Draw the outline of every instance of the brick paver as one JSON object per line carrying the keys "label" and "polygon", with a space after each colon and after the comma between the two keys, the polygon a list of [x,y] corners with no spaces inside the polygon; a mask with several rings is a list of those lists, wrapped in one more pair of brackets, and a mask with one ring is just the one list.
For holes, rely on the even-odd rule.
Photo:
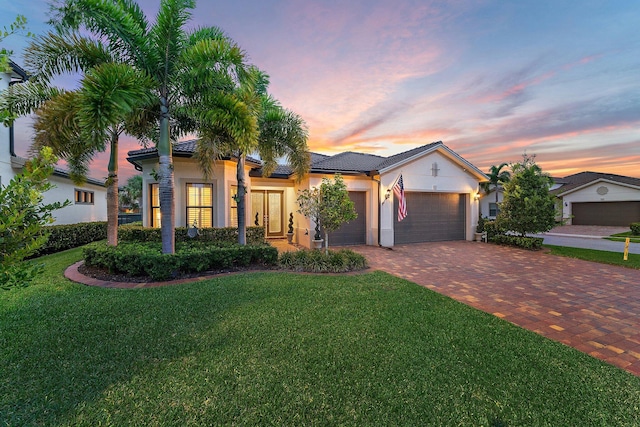
{"label": "brick paver", "polygon": [[406,279],[572,347],[640,376],[640,270],[602,264],[483,243],[462,241],[451,242],[398,245],[393,250],[371,246],[359,246],[353,248],[367,257],[372,267]]}

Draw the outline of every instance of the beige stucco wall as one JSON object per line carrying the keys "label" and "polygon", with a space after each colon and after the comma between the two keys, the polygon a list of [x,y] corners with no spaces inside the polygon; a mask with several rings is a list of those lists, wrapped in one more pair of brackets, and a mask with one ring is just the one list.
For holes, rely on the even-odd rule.
{"label": "beige stucco wall", "polygon": [[[562,197],[562,207],[563,217],[570,225],[572,214],[572,204],[583,202],[608,202],[631,201],[640,201],[640,189],[633,187],[622,185],[607,181],[597,181],[585,187],[570,193]],[[603,186],[608,190],[606,194],[598,194],[598,189]]]}
{"label": "beige stucco wall", "polygon": [[[387,171],[383,171],[381,175],[381,193],[384,197],[387,190],[391,188],[401,173],[403,177],[405,192],[423,192],[467,194],[469,202],[466,208],[466,226],[465,234],[467,240],[472,240],[477,222],[479,203],[474,196],[478,193],[478,179],[463,167],[439,151],[435,151]],[[394,238],[393,219],[396,214],[393,208],[393,191],[389,199],[382,204],[380,213],[381,219],[380,242],[381,246],[390,247],[394,246]],[[437,162],[438,170],[437,176],[432,176],[432,164]],[[408,215],[411,215],[411,207],[407,205]]]}

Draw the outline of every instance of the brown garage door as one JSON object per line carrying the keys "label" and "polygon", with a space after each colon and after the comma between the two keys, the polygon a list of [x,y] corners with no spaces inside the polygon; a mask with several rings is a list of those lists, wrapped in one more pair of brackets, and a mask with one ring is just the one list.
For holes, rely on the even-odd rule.
{"label": "brown garage door", "polygon": [[585,202],[581,203],[572,203],[572,213],[573,217],[571,221],[573,225],[591,225],[614,226],[629,226],[630,223],[640,221],[640,202]]}
{"label": "brown garage door", "polygon": [[434,241],[465,240],[466,210],[466,194],[408,192],[406,195],[408,216],[401,222],[397,222],[397,200],[394,201],[394,236],[395,244],[425,242]]}
{"label": "brown garage door", "polygon": [[358,216],[356,219],[345,224],[340,228],[334,232],[329,234],[329,246],[341,246],[366,244],[366,192],[349,192],[350,199],[354,202],[354,206]]}

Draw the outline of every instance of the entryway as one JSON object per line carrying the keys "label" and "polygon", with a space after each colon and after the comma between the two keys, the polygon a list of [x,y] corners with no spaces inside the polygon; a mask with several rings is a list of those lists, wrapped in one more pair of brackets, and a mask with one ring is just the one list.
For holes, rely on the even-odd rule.
{"label": "entryway", "polygon": [[284,237],[284,220],[283,191],[273,190],[251,190],[251,225],[265,226],[267,238],[280,237]]}

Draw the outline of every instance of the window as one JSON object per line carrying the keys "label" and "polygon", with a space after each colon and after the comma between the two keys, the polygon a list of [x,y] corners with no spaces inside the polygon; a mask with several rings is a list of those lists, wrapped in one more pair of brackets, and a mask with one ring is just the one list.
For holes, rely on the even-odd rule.
{"label": "window", "polygon": [[230,220],[229,227],[238,227],[237,206],[236,196],[237,194],[237,186],[233,185],[230,189]]}
{"label": "window", "polygon": [[89,204],[93,205],[94,203],[94,192],[85,190],[75,189],[75,204]]}
{"label": "window", "polygon": [[151,227],[159,228],[161,225],[160,202],[159,201],[159,184],[155,183],[150,185],[150,201]]}
{"label": "window", "polygon": [[213,191],[212,184],[202,184],[188,183],[186,186],[187,199],[186,210],[187,226],[194,225],[200,228],[205,228],[212,227],[213,223],[213,219],[212,215],[213,211]]}
{"label": "window", "polygon": [[499,211],[498,205],[495,203],[489,203],[489,217],[496,217]]}

